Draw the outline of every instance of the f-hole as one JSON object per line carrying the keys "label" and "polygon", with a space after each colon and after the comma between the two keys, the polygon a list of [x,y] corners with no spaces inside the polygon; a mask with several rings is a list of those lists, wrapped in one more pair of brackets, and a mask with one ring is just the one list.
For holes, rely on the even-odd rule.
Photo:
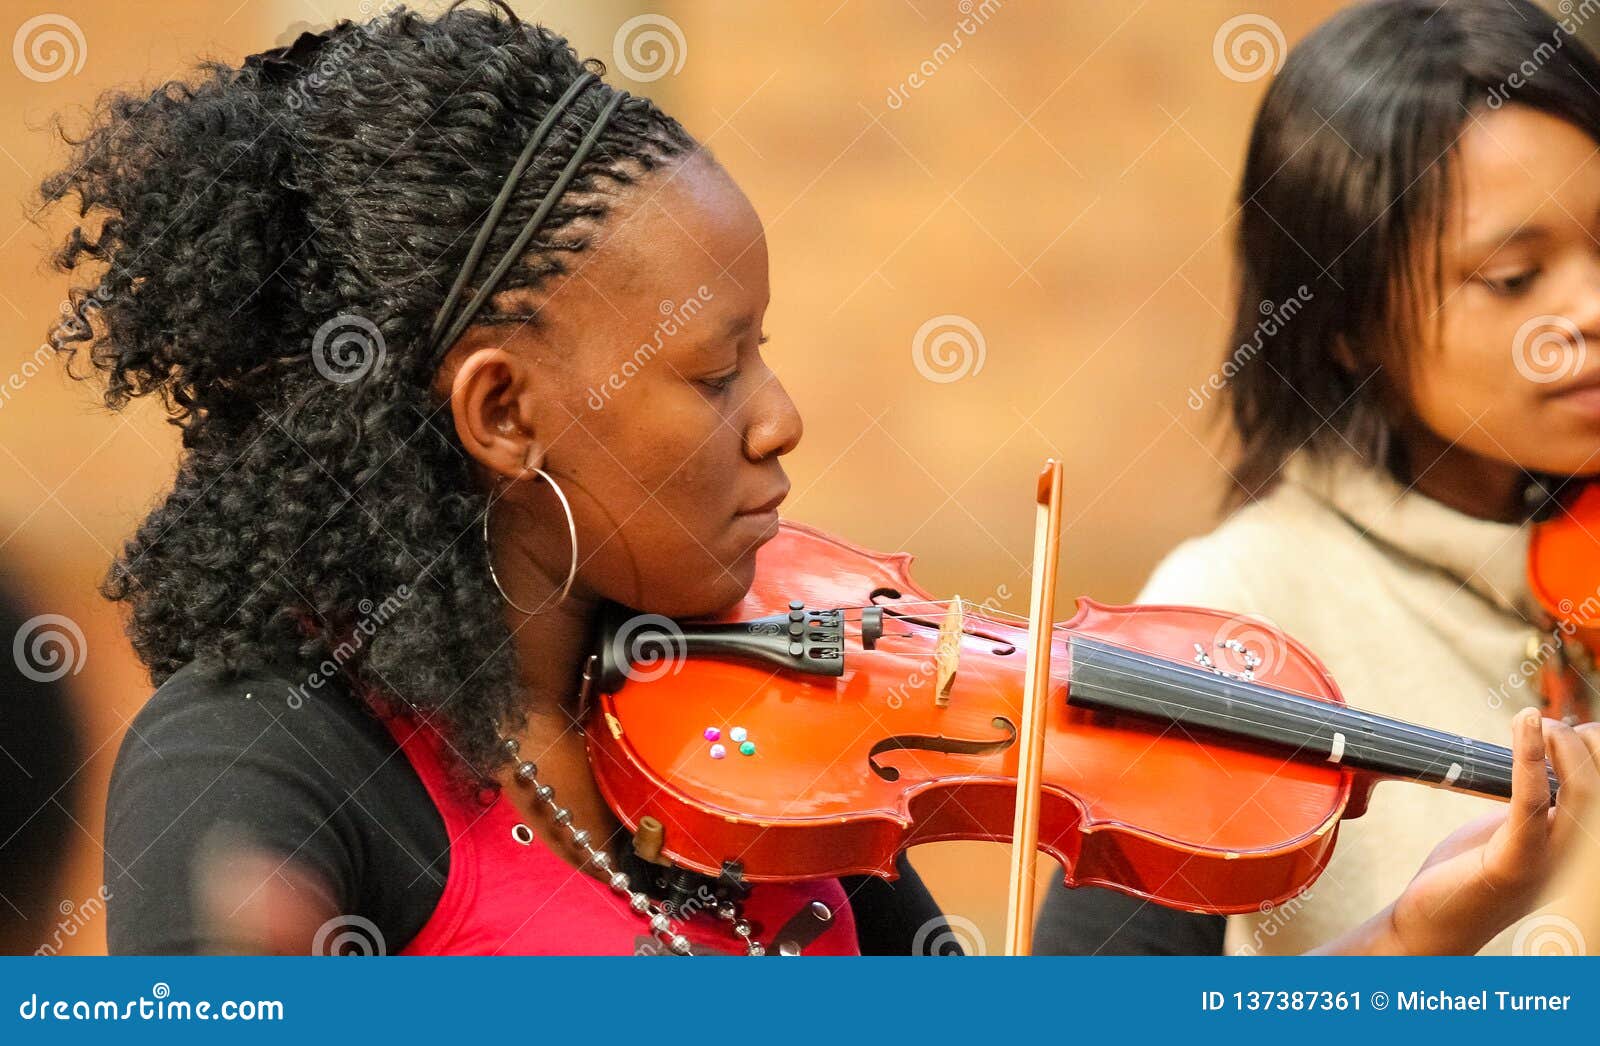
{"label": "f-hole", "polygon": [[998,716],[991,720],[996,729],[1003,731],[1004,736],[989,740],[956,738],[952,737],[908,734],[890,736],[877,742],[869,752],[869,768],[884,781],[895,782],[901,777],[899,769],[878,763],[878,757],[887,752],[901,750],[936,752],[948,754],[982,755],[1003,751],[1013,745],[1016,739],[1016,727],[1008,718]]}

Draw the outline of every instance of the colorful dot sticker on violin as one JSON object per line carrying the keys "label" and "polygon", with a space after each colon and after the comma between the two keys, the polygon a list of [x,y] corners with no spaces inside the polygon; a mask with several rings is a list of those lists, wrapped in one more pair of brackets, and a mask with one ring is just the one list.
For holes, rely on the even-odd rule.
{"label": "colorful dot sticker on violin", "polygon": [[744,727],[735,727],[730,730],[729,735],[730,739],[736,743],[742,743],[746,741],[748,737],[748,733]]}
{"label": "colorful dot sticker on violin", "polygon": [[709,727],[704,730],[703,735],[706,740],[712,742],[718,741],[721,736],[721,732],[719,728],[715,727]]}
{"label": "colorful dot sticker on violin", "polygon": [[724,759],[727,753],[726,747],[721,743],[712,744],[709,751],[711,758],[716,759]]}
{"label": "colorful dot sticker on violin", "polygon": [[756,751],[756,744],[747,740],[740,744],[739,750],[743,755],[750,756],[754,755]]}

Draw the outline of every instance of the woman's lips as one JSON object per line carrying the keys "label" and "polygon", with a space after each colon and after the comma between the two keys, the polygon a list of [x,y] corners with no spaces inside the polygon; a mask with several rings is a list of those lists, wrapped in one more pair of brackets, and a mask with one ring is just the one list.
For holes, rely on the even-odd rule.
{"label": "woman's lips", "polygon": [[736,515],[741,516],[756,516],[765,517],[770,515],[775,516],[778,508],[787,497],[789,492],[789,488],[786,484],[782,489],[763,502],[753,507],[741,510]]}
{"label": "woman's lips", "polygon": [[1591,417],[1600,418],[1600,384],[1588,384],[1560,392],[1551,397],[1551,402],[1562,404]]}
{"label": "woman's lips", "polygon": [[787,483],[783,489],[752,508],[740,511],[735,517],[736,524],[751,534],[750,547],[756,547],[764,543],[777,535],[780,523],[777,509],[788,495],[789,489]]}
{"label": "woman's lips", "polygon": [[780,524],[780,518],[776,510],[754,512],[743,512],[736,515],[734,521],[741,545],[748,554],[778,535]]}

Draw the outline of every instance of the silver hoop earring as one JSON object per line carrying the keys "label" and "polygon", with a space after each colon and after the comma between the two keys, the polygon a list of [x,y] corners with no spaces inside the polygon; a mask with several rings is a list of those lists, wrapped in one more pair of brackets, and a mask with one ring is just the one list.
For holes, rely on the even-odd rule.
{"label": "silver hoop earring", "polygon": [[[567,496],[554,478],[540,468],[532,467],[531,471],[548,483],[556,494],[561,503],[567,522],[571,552],[568,573],[564,584],[555,601],[555,606],[566,600],[574,583],[578,564],[578,550],[574,517]],[[486,506],[483,516],[483,537],[489,574],[492,582],[504,601],[513,608],[526,615],[532,616],[543,612],[550,601],[548,596],[538,609],[531,610],[524,608],[510,597],[500,581],[495,570],[489,536],[490,532],[489,519],[493,504],[493,499]]]}

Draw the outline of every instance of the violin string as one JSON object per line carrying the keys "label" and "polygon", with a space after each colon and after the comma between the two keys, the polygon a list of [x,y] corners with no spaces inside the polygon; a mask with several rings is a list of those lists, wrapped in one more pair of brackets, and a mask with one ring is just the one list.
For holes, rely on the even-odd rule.
{"label": "violin string", "polygon": [[[1441,751],[1440,741],[1452,737],[1442,732],[1321,700],[1330,711],[1331,719],[1342,716],[1364,719],[1383,727],[1393,740],[1432,753]],[[1296,697],[1307,697],[1289,691],[1240,680],[1231,681],[1249,691],[1262,691],[1268,694],[1281,693]],[[1485,742],[1472,741],[1473,745],[1491,756],[1505,755],[1507,767],[1511,764],[1512,753],[1508,749]],[[1290,718],[1324,727],[1332,725],[1316,717],[1280,707],[1276,711]],[[1131,659],[1135,656],[1125,649],[1107,643],[1102,649],[1117,657]],[[1185,693],[1205,695],[1201,689],[1174,682],[1166,684]],[[1124,669],[1119,673],[1123,678],[1137,680],[1145,678],[1138,673]],[[1435,743],[1423,744],[1406,740],[1404,734],[1426,739]],[[1139,697],[1144,695],[1138,692],[1112,691],[1122,696]]]}
{"label": "violin string", "polygon": [[[1431,754],[1442,754],[1441,740],[1449,736],[1440,731],[1393,719],[1327,700],[1325,696],[1299,691],[1289,687],[1268,686],[1252,681],[1234,680],[1243,687],[1316,701],[1344,714],[1370,718],[1371,722],[1383,727],[1393,740]],[[1482,753],[1482,758],[1474,761],[1491,768],[1509,770],[1514,764],[1514,754],[1510,749],[1487,742],[1468,739],[1476,750]],[[845,613],[878,607],[887,610],[899,610],[909,607],[945,608],[952,604],[954,600],[920,600],[834,608]],[[1109,649],[1125,655],[1135,654],[1157,659],[1177,666],[1188,667],[1187,663],[1170,659],[1158,653],[1102,642]],[[965,603],[975,609],[974,616],[1026,622],[1026,618],[995,608]],[[1062,633],[1069,637],[1081,634],[1061,622],[1052,626],[1052,634]],[[1166,684],[1187,693],[1201,695],[1203,691],[1176,682]],[[1284,711],[1286,715],[1327,726],[1314,718]],[[1140,697],[1141,693],[1113,691],[1121,696]],[[936,627],[929,623],[912,620],[904,623]],[[1124,672],[1126,678],[1143,679],[1139,674]],[[1423,740],[1408,741],[1406,735]],[[974,634],[971,628],[963,628],[967,634]],[[1199,711],[1197,706],[1179,706]],[[1241,723],[1250,721],[1234,716]]]}
{"label": "violin string", "polygon": [[[1348,755],[1362,755],[1394,757],[1395,753],[1384,748],[1365,744],[1358,740],[1346,743],[1344,750]],[[1511,764],[1503,764],[1491,759],[1482,759],[1469,756],[1475,771],[1482,770],[1486,775],[1492,773],[1508,777],[1512,771]],[[1315,733],[1304,733],[1295,738],[1299,742],[1292,759],[1317,741],[1326,739]],[[1181,708],[1189,707],[1178,702],[1155,698],[1146,698],[1154,703]],[[1123,696],[1144,697],[1143,694],[1106,687],[1105,691]],[[1246,718],[1217,713],[1219,717],[1245,723],[1252,722]],[[1438,755],[1433,749],[1426,749],[1425,754],[1431,757]],[[1554,775],[1547,772],[1547,780],[1555,781]]]}
{"label": "violin string", "polygon": [[[1401,735],[1408,732],[1416,736],[1437,739],[1449,736],[1395,720],[1379,717],[1378,721],[1386,727],[1387,739],[1399,745],[1411,748],[1431,757],[1440,757],[1451,754],[1436,742],[1431,744],[1412,741]],[[1509,772],[1514,765],[1514,753],[1509,749],[1485,742],[1471,741],[1474,752],[1464,756],[1477,765]],[[1205,711],[1225,719],[1247,724],[1256,722],[1246,717],[1229,715],[1219,711],[1150,696],[1142,691],[1122,690],[1106,687],[1106,691],[1119,696],[1141,698],[1157,704],[1193,711]],[[1323,729],[1331,729],[1330,724],[1311,716],[1280,708],[1276,710],[1287,719],[1311,723]],[[1126,679],[1141,680],[1145,676],[1124,670],[1120,672],[1100,666],[1105,670]],[[1169,685],[1185,693],[1204,694],[1201,690],[1174,683]],[[1317,732],[1307,732],[1306,742],[1323,739]],[[1327,703],[1329,708],[1350,711],[1344,706]],[[1116,647],[1107,649],[1126,655]],[[1347,750],[1355,746],[1347,744]]]}
{"label": "violin string", "polygon": [[[1346,717],[1381,727],[1392,740],[1431,752],[1440,752],[1454,735],[1327,701],[1318,701],[1330,711],[1330,718]],[[1514,764],[1514,754],[1510,749],[1487,742],[1461,738],[1486,756],[1489,765],[1502,765],[1507,768]],[[1318,699],[1287,690],[1241,680],[1232,681],[1248,691],[1259,691],[1271,695],[1279,693],[1314,701]],[[1284,715],[1325,726],[1331,725],[1313,715],[1303,714],[1281,707],[1276,710]],[[1135,656],[1125,649],[1106,643],[1104,649],[1126,659]],[[1170,685],[1186,693],[1203,695],[1204,691],[1172,682]],[[1407,735],[1422,738],[1432,743],[1421,744],[1405,740]],[[1137,673],[1124,670],[1123,677],[1136,680],[1144,678]],[[1140,697],[1138,692],[1119,692],[1123,696]]]}
{"label": "violin string", "polygon": [[[1449,755],[1448,740],[1452,735],[1327,700],[1325,697],[1288,688],[1235,679],[1236,683],[1246,688],[1268,694],[1279,694],[1315,701],[1330,708],[1332,717],[1352,717],[1380,728],[1389,740],[1435,758]],[[1470,741],[1473,754],[1466,757],[1476,766],[1509,773],[1514,764],[1514,753],[1506,747],[1465,738]],[[897,610],[908,607],[948,607],[954,600],[922,600],[854,607],[833,608],[846,612],[874,607]],[[1183,668],[1189,667],[1186,663],[1170,659],[1162,655],[1102,642],[1105,648],[1125,657],[1144,656]],[[1331,723],[1278,707],[1278,714],[1330,730]],[[1026,621],[1016,615],[985,606],[977,615]],[[1201,689],[1170,680],[1165,685],[1182,692],[1197,695],[1205,694]],[[1051,633],[1062,633],[1070,637],[1081,634],[1058,622]],[[1161,703],[1194,711],[1204,710],[1197,706],[1165,700]],[[1142,692],[1110,690],[1122,697],[1147,697]],[[1138,681],[1148,676],[1124,670],[1121,674],[1126,678]],[[930,622],[910,620],[904,623],[934,628]],[[1304,744],[1321,737],[1315,733],[1308,733]],[[1244,717],[1230,716],[1238,723],[1254,722]],[[963,632],[974,634],[972,629],[964,627]]]}

